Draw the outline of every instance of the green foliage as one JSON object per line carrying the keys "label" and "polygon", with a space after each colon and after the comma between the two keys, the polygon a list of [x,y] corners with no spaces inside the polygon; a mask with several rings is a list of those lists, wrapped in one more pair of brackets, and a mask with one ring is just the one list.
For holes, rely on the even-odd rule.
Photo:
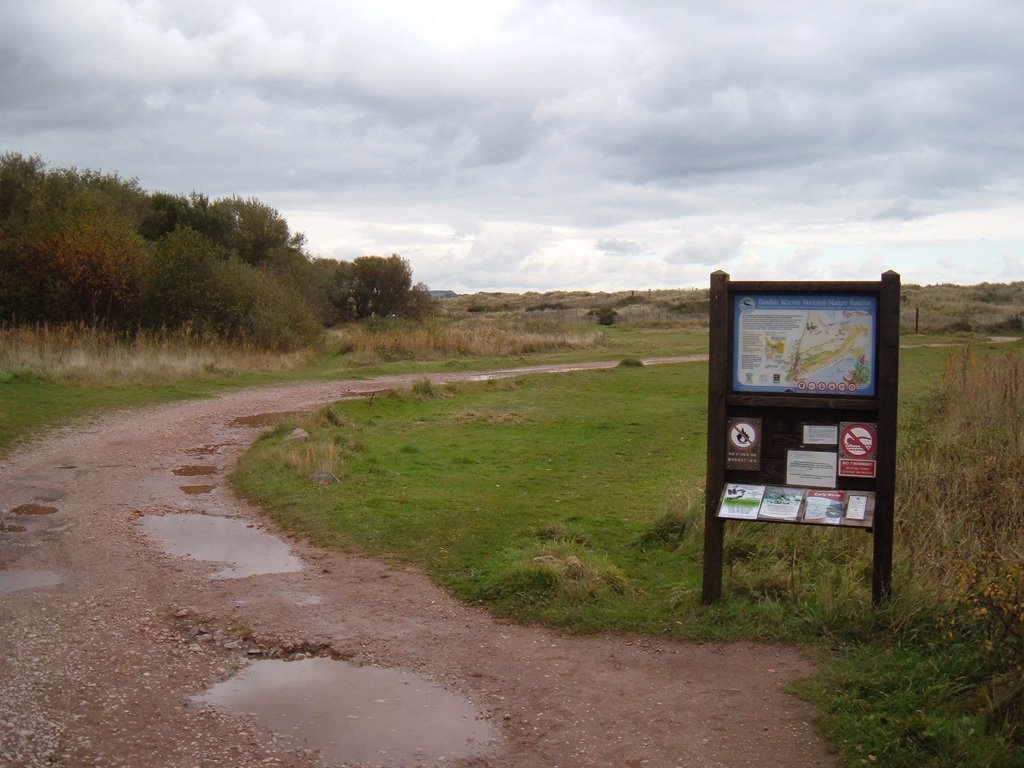
{"label": "green foliage", "polygon": [[302,233],[293,233],[278,211],[254,198],[228,197],[213,201],[194,191],[189,197],[164,193],[146,194],[135,180],[75,168],[48,170],[41,160],[10,153],[0,156],[0,323],[99,323],[118,328],[192,328],[201,333],[215,333],[269,349],[289,349],[311,343],[322,326],[374,315],[427,316],[434,306],[425,285],[412,286],[410,265],[400,257],[362,257],[352,264],[309,258]]}
{"label": "green foliage", "polygon": [[823,711],[822,728],[849,765],[874,764],[904,768],[932,767],[937,768],[1014,768],[1021,765],[1021,752],[987,730],[984,718],[972,712],[972,692],[980,682],[977,648],[967,643],[939,642],[929,639],[910,646],[896,647],[876,642],[839,646],[815,678],[797,685],[797,690],[820,705]]}
{"label": "green foliage", "polygon": [[221,327],[222,318],[218,317],[223,309],[223,286],[221,282],[220,266],[229,256],[213,244],[211,240],[187,225],[170,230],[152,245],[153,268],[147,292],[143,318],[148,326],[190,327],[200,333],[215,331]]}
{"label": "green foliage", "polygon": [[358,257],[352,263],[348,294],[356,317],[361,318],[396,316],[409,317],[422,317],[429,313],[434,303],[424,285],[418,285],[414,288],[412,284],[412,271],[408,261],[393,253],[390,257],[370,256]]}

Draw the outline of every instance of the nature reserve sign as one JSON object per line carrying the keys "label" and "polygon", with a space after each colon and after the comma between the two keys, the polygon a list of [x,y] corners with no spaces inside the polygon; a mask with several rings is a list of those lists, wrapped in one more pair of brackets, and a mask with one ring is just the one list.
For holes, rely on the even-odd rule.
{"label": "nature reserve sign", "polygon": [[857,528],[874,536],[873,595],[877,603],[890,593],[894,499],[900,284],[898,274],[886,272],[880,282],[731,282],[728,275],[718,271],[711,276],[711,322],[708,407],[708,443],[703,602],[716,602],[721,594],[724,525],[726,521],[752,521]]}

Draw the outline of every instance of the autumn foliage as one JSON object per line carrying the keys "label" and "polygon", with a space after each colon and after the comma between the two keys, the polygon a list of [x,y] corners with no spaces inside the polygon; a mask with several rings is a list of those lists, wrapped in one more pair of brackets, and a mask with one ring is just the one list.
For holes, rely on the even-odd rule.
{"label": "autumn foliage", "polygon": [[196,191],[189,196],[144,192],[134,179],[75,169],[48,169],[39,158],[9,153],[0,156],[0,324],[86,323],[124,330],[189,328],[266,348],[291,349],[311,343],[325,326],[378,315],[417,317],[430,311],[431,303],[424,285],[413,285],[409,262],[398,256],[361,256],[350,263],[309,256],[303,234],[291,231],[286,220],[273,208],[253,198],[230,197],[212,201]]}

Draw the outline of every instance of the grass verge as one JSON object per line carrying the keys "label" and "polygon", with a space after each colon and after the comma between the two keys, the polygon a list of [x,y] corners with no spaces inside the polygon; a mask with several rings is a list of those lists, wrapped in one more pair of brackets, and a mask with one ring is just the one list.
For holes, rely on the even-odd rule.
{"label": "grass verge", "polygon": [[[680,638],[777,640],[800,643],[821,660],[821,673],[798,689],[822,708],[822,728],[849,764],[1020,766],[1020,635],[999,630],[1004,619],[1024,621],[1018,572],[1021,526],[1012,523],[1022,477],[1020,447],[1011,434],[979,442],[972,425],[991,433],[995,422],[979,418],[986,409],[1019,408],[1020,353],[981,348],[951,359],[948,349],[920,348],[903,352],[899,514],[894,599],[881,611],[870,605],[870,537],[862,532],[759,524],[728,526],[726,600],[711,608],[699,605],[707,366],[619,367],[613,370],[435,388],[339,404],[300,421],[312,437],[303,447],[281,442],[282,430],[264,437],[244,458],[233,479],[240,490],[259,501],[288,529],[319,544],[420,563],[442,586],[501,615],[558,626],[568,631],[640,631]],[[324,486],[309,480],[316,471],[330,471],[340,482]],[[947,469],[953,465],[980,473],[973,481]],[[940,528],[950,546],[937,550],[933,542]],[[989,523],[971,528],[954,521],[979,518]],[[980,498],[971,488],[993,488],[999,491]],[[990,528],[1003,538],[981,539]],[[952,479],[943,493],[940,475]],[[971,410],[981,392],[987,400]]]}

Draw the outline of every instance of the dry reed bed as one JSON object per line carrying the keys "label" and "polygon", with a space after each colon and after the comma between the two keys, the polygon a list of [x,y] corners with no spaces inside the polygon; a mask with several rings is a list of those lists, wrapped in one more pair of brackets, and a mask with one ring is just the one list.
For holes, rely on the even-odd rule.
{"label": "dry reed bed", "polygon": [[8,374],[29,373],[51,380],[101,384],[156,382],[213,374],[237,373],[298,368],[311,363],[317,353],[311,349],[287,353],[269,352],[209,335],[194,334],[188,329],[172,331],[139,331],[127,334],[95,326],[77,325],[50,326],[39,325],[0,328],[0,372]]}
{"label": "dry reed bed", "polygon": [[961,639],[983,650],[987,683],[984,688],[985,710],[989,721],[1017,745],[1024,745],[1024,503],[1024,351],[980,354],[970,348],[951,354],[940,396],[927,413],[922,413],[917,427],[900,453],[897,562],[903,565],[916,590],[930,592],[939,602],[938,616],[949,640]]}
{"label": "dry reed bed", "polygon": [[1024,423],[1024,354],[1018,351],[981,355],[968,348],[951,354],[938,401],[912,425],[900,455],[900,539],[907,542],[907,555],[922,570],[927,570],[938,587],[947,588],[955,562],[978,559],[983,553],[999,552],[1006,559],[1024,560]]}
{"label": "dry reed bed", "polygon": [[355,362],[369,362],[383,360],[422,359],[468,356],[494,357],[515,356],[541,352],[597,349],[606,344],[606,337],[600,329],[576,330],[556,322],[486,319],[459,323],[440,320],[414,324],[401,322],[348,326],[330,331],[330,337],[339,343],[339,353],[350,355]]}

